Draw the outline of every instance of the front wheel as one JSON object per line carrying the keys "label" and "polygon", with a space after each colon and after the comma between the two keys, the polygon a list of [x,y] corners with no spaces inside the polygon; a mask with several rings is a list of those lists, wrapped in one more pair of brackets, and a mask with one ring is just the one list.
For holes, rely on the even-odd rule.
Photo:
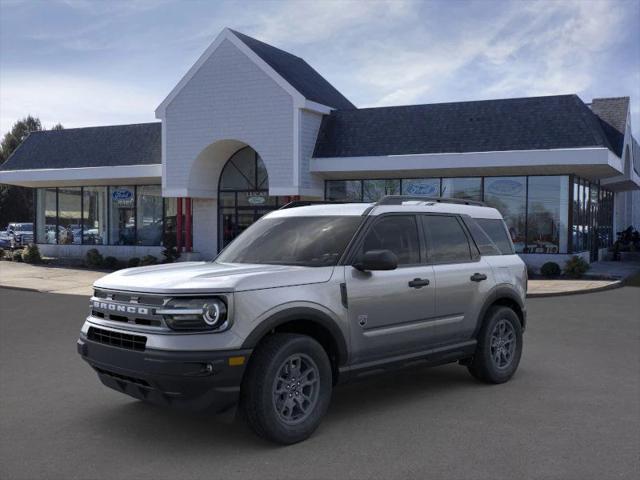
{"label": "front wheel", "polygon": [[507,307],[497,306],[489,310],[479,334],[476,352],[468,368],[469,372],[477,379],[489,383],[497,384],[506,382],[513,376],[519,365],[523,347],[522,330],[519,318],[513,310]]}
{"label": "front wheel", "polygon": [[313,433],[320,423],[329,406],[332,389],[332,371],[328,356],[320,344],[310,337],[302,335],[284,333],[270,336],[261,342],[252,356],[250,364],[242,385],[241,406],[245,417],[250,427],[260,436],[272,441],[283,444],[292,444],[306,439]]}

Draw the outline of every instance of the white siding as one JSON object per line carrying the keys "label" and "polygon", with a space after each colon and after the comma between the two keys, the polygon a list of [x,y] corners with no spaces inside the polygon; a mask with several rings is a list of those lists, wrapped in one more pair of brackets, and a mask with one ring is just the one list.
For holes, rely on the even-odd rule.
{"label": "white siding", "polygon": [[313,155],[314,150],[318,133],[322,119],[322,115],[317,113],[306,110],[300,110],[300,141],[299,143],[300,147],[299,162],[300,186],[304,194],[311,195],[318,195],[324,199],[324,182],[322,178],[310,172],[310,161]]}
{"label": "white siding", "polygon": [[[196,158],[208,146],[217,141],[231,139],[250,145],[261,155],[268,169],[270,188],[291,188],[293,184],[293,142],[294,130],[292,97],[242,52],[228,40],[224,40],[167,107],[164,120],[166,149],[164,161],[165,173],[165,191],[183,191],[188,195],[188,189],[194,188],[194,181],[200,187],[204,184],[210,185],[206,196],[215,197],[221,164],[210,170],[215,178],[195,179],[192,171]],[[227,159],[215,158],[216,163],[224,163]]]}
{"label": "white siding", "polygon": [[193,248],[194,252],[198,252],[203,260],[209,260],[213,258],[217,252],[218,237],[217,224],[217,200],[205,199],[194,199],[192,204],[193,226]]}

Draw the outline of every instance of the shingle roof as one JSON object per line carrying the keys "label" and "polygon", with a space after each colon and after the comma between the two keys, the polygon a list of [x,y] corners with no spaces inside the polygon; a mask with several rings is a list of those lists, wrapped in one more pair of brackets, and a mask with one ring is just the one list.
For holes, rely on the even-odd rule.
{"label": "shingle roof", "polygon": [[159,164],[161,163],[161,123],[155,122],[140,124],[107,126],[32,132],[14,152],[5,163],[0,166],[0,170],[13,170],[55,168],[67,168]]}
{"label": "shingle roof", "polygon": [[307,99],[327,106],[339,109],[352,109],[357,108],[323,77],[301,58],[236,31],[231,30],[237,37]]}
{"label": "shingle roof", "polygon": [[374,108],[332,112],[323,119],[315,149],[314,157],[339,157],[439,153],[549,149],[590,147],[611,147],[595,115],[576,95],[552,96]]}
{"label": "shingle roof", "polygon": [[621,157],[624,144],[624,139],[626,128],[627,116],[629,109],[630,97],[616,97],[614,98],[597,98],[592,100],[591,107],[592,111],[598,116],[602,124],[602,127],[617,155]]}

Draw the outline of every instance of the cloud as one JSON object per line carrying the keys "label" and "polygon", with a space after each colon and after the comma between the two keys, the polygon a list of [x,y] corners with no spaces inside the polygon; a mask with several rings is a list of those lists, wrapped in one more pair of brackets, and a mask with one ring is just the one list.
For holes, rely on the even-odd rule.
{"label": "cloud", "polygon": [[[579,93],[586,102],[595,96],[632,95],[633,124],[636,132],[640,127],[640,35],[637,28],[640,4],[637,0],[601,1],[420,1],[416,0],[342,1],[301,1],[215,2],[191,0],[188,8],[176,0],[124,2],[69,0],[51,7],[3,0],[3,36],[0,74],[3,106],[0,112],[4,129],[11,112],[23,117],[25,109],[45,111],[53,117],[63,111],[68,123],[110,123],[150,117],[157,104],[225,25],[303,57],[359,107],[570,93]],[[96,108],[90,92],[96,90],[103,99],[123,93],[130,103],[113,100],[123,111]],[[43,82],[30,80],[27,73],[37,69],[47,83],[47,91],[54,95],[34,94],[30,90]],[[86,100],[77,103],[66,82],[75,84]],[[57,104],[58,89],[66,102]]]}
{"label": "cloud", "polygon": [[39,117],[45,127],[49,128],[60,121],[66,128],[111,124],[122,124],[155,121],[153,111],[163,98],[144,90],[135,88],[134,83],[118,84],[108,81],[101,81],[95,78],[66,75],[52,75],[45,72],[28,71],[4,75],[0,87],[0,132],[8,131],[15,121],[29,114]]}
{"label": "cloud", "polygon": [[495,9],[489,25],[481,20],[465,24],[463,33],[450,26],[446,36],[437,39],[420,25],[410,21],[405,24],[405,30],[412,29],[416,32],[412,42],[407,42],[407,31],[390,41],[375,45],[376,56],[359,51],[359,62],[356,66],[358,84],[364,85],[369,105],[386,105],[402,103],[428,102],[443,98],[454,100],[468,97],[486,98],[582,92],[589,89],[596,79],[594,75],[595,67],[614,45],[619,35],[624,12],[607,2],[579,2],[518,2],[502,5],[507,8]]}
{"label": "cloud", "polygon": [[409,14],[415,2],[410,0],[328,0],[308,2],[291,0],[278,2],[276,9],[268,9],[254,16],[254,26],[250,25],[251,33],[267,42],[272,42],[276,44],[292,44],[313,43],[335,38],[336,35],[342,35],[352,29],[365,26],[369,29],[375,29],[377,25],[404,17]]}

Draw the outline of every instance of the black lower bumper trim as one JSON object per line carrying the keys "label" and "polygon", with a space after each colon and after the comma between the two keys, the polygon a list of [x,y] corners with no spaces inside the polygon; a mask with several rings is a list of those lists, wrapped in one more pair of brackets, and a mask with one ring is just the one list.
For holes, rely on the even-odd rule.
{"label": "black lower bumper trim", "polygon": [[[83,336],[77,342],[78,353],[94,368],[103,384],[111,388],[136,398],[156,404],[196,410],[211,409],[217,412],[223,411],[232,406],[238,401],[242,377],[252,349],[227,351],[175,352],[152,350],[136,351],[105,345],[89,340]],[[245,357],[244,364],[235,366],[229,366],[229,357]]]}

